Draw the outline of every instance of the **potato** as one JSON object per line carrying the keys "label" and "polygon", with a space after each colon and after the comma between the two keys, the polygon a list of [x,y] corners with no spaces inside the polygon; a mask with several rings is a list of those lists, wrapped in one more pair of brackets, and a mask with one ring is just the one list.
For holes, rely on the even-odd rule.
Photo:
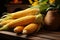
{"label": "potato", "polygon": [[58,29],[60,26],[60,12],[59,14],[60,10],[54,9],[56,10],[49,10],[46,15],[44,19],[44,23],[45,23],[47,29],[50,30],[58,30]]}

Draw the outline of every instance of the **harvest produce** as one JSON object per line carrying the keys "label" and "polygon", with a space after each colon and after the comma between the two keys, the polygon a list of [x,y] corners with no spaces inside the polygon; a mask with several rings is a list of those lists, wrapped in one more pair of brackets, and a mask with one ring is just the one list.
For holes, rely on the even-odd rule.
{"label": "harvest produce", "polygon": [[58,30],[58,29],[60,26],[60,13],[59,15],[60,10],[54,9],[56,10],[49,10],[47,13],[47,14],[44,19],[45,24],[47,29],[50,30],[54,30],[52,31],[57,30]]}
{"label": "harvest produce", "polygon": [[46,15],[44,19],[44,20],[47,30],[53,31],[58,30],[60,30],[59,26],[60,28],[60,1],[59,3],[60,0],[48,0],[50,1],[49,4],[50,2],[50,7],[49,7]]}
{"label": "harvest produce", "polygon": [[[7,31],[11,29],[13,29],[13,30],[15,33],[22,33],[22,34],[31,34],[31,33],[38,32],[43,25],[48,25],[46,27],[48,28],[48,30],[52,30],[53,29],[53,30],[56,30],[56,27],[57,29],[59,28],[57,26],[60,26],[59,20],[60,20],[59,16],[60,17],[60,15],[59,14],[60,12],[58,12],[60,10],[59,8],[60,8],[60,4],[59,3],[58,0],[56,1],[55,0],[35,0],[35,2],[32,1],[32,0],[29,0],[31,4],[31,7],[24,10],[21,10],[21,11],[17,11],[18,12],[10,13],[10,14],[6,14],[6,17],[4,17],[5,15],[4,15],[0,18],[0,25],[2,25],[2,27],[0,27],[0,32],[1,30],[4,30],[4,31],[7,30]],[[56,9],[58,9],[56,10]],[[56,2],[57,2],[57,3]],[[47,14],[46,13],[47,13]],[[46,14],[46,15],[45,14]],[[4,17],[4,18],[3,17]],[[44,18],[44,19],[43,19]],[[56,23],[57,23],[57,24]],[[58,23],[59,23],[59,24]]]}
{"label": "harvest produce", "polygon": [[35,23],[32,23],[28,25],[24,28],[22,33],[24,34],[28,34],[32,33],[38,29],[39,25]]}
{"label": "harvest produce", "polygon": [[40,23],[38,22],[43,23],[39,20],[44,20],[42,19],[43,15],[42,17],[39,13],[38,15],[32,15],[26,16],[16,19],[13,21],[12,21],[0,28],[0,30],[8,30],[5,28],[9,28],[7,29],[12,28],[13,28],[17,26],[24,26],[34,22],[36,23]]}
{"label": "harvest produce", "polygon": [[0,26],[2,26],[12,21],[15,21],[12,19],[8,20],[5,20],[0,22]]}
{"label": "harvest produce", "polygon": [[14,28],[14,32],[17,33],[21,33],[23,31],[24,27],[22,26],[17,26]]}
{"label": "harvest produce", "polygon": [[39,13],[39,9],[35,8],[31,9],[32,8],[27,8],[27,9],[20,11],[10,14],[11,17],[14,18],[18,18],[29,15],[34,15]]}
{"label": "harvest produce", "polygon": [[[35,32],[38,32],[42,26],[43,22],[44,24],[43,20],[43,16],[40,12],[40,7],[39,9],[40,6],[38,4],[38,1],[36,5],[37,5],[39,6],[31,6],[31,7],[21,11],[16,11],[18,12],[11,13],[4,15],[0,18],[0,25],[2,25],[2,27],[0,27],[0,31],[2,30],[6,31],[5,30],[9,31],[7,30],[13,29],[14,32],[19,33],[21,32],[23,34],[29,34]],[[28,29],[25,31],[23,30]],[[35,3],[36,3],[36,2],[35,1]],[[34,5],[35,5],[35,4],[34,3]],[[12,19],[14,20],[11,20]],[[24,27],[23,28],[23,26],[24,26]],[[32,31],[31,32],[31,30],[32,30]],[[28,32],[29,30],[29,33]]]}
{"label": "harvest produce", "polygon": [[[9,14],[8,15],[7,13],[5,18],[2,18],[1,22],[2,21],[10,19],[16,19],[24,16],[31,15],[35,15],[39,13],[39,9],[35,8],[31,9],[33,8],[27,8],[27,9],[20,11]],[[5,16],[5,15],[4,14],[4,16]],[[2,17],[3,17],[3,16],[2,15]]]}

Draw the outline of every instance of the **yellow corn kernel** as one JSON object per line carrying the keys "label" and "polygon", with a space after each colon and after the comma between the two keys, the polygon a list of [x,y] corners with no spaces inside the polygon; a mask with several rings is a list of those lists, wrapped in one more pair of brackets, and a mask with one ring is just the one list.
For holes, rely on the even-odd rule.
{"label": "yellow corn kernel", "polygon": [[[28,16],[22,17],[10,22],[2,27],[1,26],[0,30],[6,30],[6,28],[10,29],[8,28],[13,28],[17,26],[24,26],[34,22],[39,24],[42,22],[40,21],[41,19],[41,15],[30,15]],[[39,22],[40,22],[40,23],[39,23]]]}
{"label": "yellow corn kernel", "polygon": [[11,19],[9,20],[5,20],[0,22],[1,27],[2,26],[12,21],[15,21]]}
{"label": "yellow corn kernel", "polygon": [[19,33],[23,31],[24,27],[22,26],[17,26],[14,28],[14,32]]}
{"label": "yellow corn kernel", "polygon": [[39,26],[37,25],[39,24],[32,23],[28,25],[24,28],[22,33],[24,34],[28,34],[32,33],[37,30]]}
{"label": "yellow corn kernel", "polygon": [[35,8],[31,9],[33,8],[30,8],[20,11],[13,13],[11,15],[10,14],[11,18],[18,18],[29,15],[34,15],[39,13],[39,9]]}
{"label": "yellow corn kernel", "polygon": [[17,26],[21,26],[22,24],[22,26],[26,25],[35,21],[35,17],[37,17],[35,15],[32,15],[28,16],[22,17],[10,22],[10,23],[7,24],[2,27],[6,27],[13,28]]}

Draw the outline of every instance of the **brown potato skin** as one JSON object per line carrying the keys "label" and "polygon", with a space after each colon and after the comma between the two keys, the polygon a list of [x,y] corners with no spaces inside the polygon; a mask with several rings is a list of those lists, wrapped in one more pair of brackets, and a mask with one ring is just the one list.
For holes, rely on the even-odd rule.
{"label": "brown potato skin", "polygon": [[50,30],[58,30],[60,26],[60,10],[49,10],[46,15],[44,19],[44,23],[47,29]]}

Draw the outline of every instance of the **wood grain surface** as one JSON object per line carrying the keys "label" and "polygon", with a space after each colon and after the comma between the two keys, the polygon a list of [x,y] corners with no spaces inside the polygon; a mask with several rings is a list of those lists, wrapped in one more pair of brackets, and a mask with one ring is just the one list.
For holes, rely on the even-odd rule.
{"label": "wood grain surface", "polygon": [[[25,35],[21,34],[17,35],[16,33],[7,31],[0,31],[0,36],[3,36],[3,34],[6,38],[7,34],[9,36],[13,36],[13,38],[16,37],[17,38],[21,38],[25,40],[25,39],[34,40],[60,40],[60,32],[40,32],[33,34],[29,35]],[[8,38],[9,38],[9,37],[8,36]]]}

